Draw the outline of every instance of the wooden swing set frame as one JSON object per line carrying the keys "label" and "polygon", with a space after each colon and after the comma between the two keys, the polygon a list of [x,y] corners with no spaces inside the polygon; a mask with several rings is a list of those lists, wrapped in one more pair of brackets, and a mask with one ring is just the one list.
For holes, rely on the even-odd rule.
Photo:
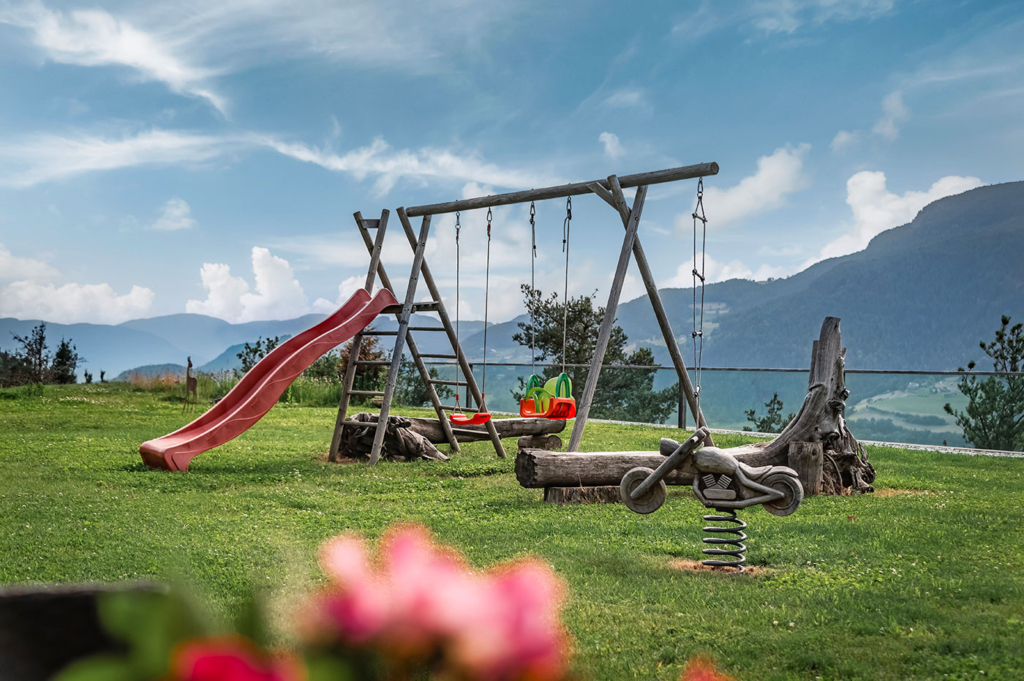
{"label": "wooden swing set frame", "polygon": [[[707,425],[648,261],[637,233],[648,188],[652,185],[717,175],[719,164],[711,162],[625,176],[611,175],[604,179],[397,209],[398,216],[414,252],[408,287],[401,310],[392,310],[399,318],[398,331],[377,335],[395,335],[396,339],[384,391],[378,395],[382,400],[370,461],[374,464],[379,459],[405,347],[415,348],[409,330],[445,330],[456,352],[452,357],[462,368],[466,386],[478,406],[474,411],[488,414],[483,395],[477,385],[425,260],[425,252],[432,216],[462,211],[494,207],[594,193],[617,212],[625,230],[624,237],[583,393],[578,401],[574,425],[567,448],[569,452],[578,452],[616,317],[617,307],[631,255],[636,262],[686,399],[698,427]],[[372,256],[367,280],[368,291],[379,271],[382,285],[391,288],[379,259],[388,214],[385,210],[381,220],[364,220],[357,212],[356,220]],[[413,312],[426,310],[438,312],[443,327],[435,329],[409,326]],[[343,393],[332,443],[332,453],[336,449],[346,418],[350,388]],[[431,400],[452,446],[458,451],[456,436],[431,386]],[[416,289],[422,275],[433,300],[423,303],[416,303]],[[505,458],[505,452],[492,422],[484,424],[499,456]],[[417,352],[413,351],[415,362],[427,383],[453,383],[430,379]],[[623,189],[636,188],[632,204],[628,204]],[[410,218],[421,217],[418,235],[414,232]],[[350,356],[353,370],[359,346],[354,346]],[[370,228],[379,228],[378,238],[371,240],[368,233]],[[708,433],[704,444],[714,445]],[[354,372],[346,371],[346,385]]]}

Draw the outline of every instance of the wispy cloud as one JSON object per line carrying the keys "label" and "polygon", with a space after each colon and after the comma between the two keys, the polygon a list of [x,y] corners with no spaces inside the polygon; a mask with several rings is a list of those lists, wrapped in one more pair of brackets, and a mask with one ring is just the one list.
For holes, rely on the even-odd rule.
{"label": "wispy cloud", "polygon": [[0,10],[0,22],[26,29],[31,34],[33,42],[47,59],[60,63],[92,67],[103,66],[119,66],[129,68],[142,80],[161,82],[177,93],[205,99],[223,114],[226,106],[224,98],[212,89],[210,82],[217,72],[192,63],[183,54],[187,51],[154,33],[147,32],[103,10],[76,10],[66,14],[48,9],[39,1],[17,7],[6,6]]}
{"label": "wispy cloud", "polygon": [[361,180],[369,176],[376,176],[375,187],[378,196],[387,194],[398,179],[439,180],[467,182],[471,181],[508,188],[525,188],[555,184],[562,181],[552,175],[504,168],[481,159],[475,152],[459,154],[446,149],[426,148],[415,150],[395,150],[382,138],[378,137],[369,145],[341,154],[295,142],[285,142],[272,137],[260,137],[260,143],[282,154],[301,161],[314,164],[332,171],[348,173]]}
{"label": "wispy cloud", "polygon": [[0,143],[0,158],[11,162],[5,164],[10,170],[0,177],[0,186],[25,187],[53,181],[88,172],[113,170],[126,167],[205,162],[217,157],[230,148],[238,145],[242,140],[196,133],[153,129],[136,134],[113,138],[87,134],[64,137],[57,135],[37,135],[21,141],[7,144]]}
{"label": "wispy cloud", "polygon": [[897,90],[886,96],[882,101],[883,114],[872,128],[872,132],[890,141],[895,140],[899,135],[899,125],[910,117],[910,112],[904,103],[901,92]]}
{"label": "wispy cloud", "polygon": [[791,35],[804,28],[821,26],[832,23],[844,23],[862,20],[874,20],[892,12],[895,8],[895,0],[744,0],[740,2],[720,3],[703,0],[698,8],[679,20],[673,27],[673,33],[681,37],[696,39],[713,32],[731,26],[739,26],[758,34],[768,36],[776,34]]}
{"label": "wispy cloud", "polygon": [[425,148],[417,150],[394,149],[382,138],[375,138],[371,144],[342,153],[297,142],[288,142],[270,135],[250,133],[226,135],[208,135],[190,132],[154,129],[113,138],[87,134],[70,136],[38,135],[19,142],[0,144],[0,158],[9,161],[7,174],[0,176],[0,186],[27,187],[88,172],[105,171],[138,166],[181,164],[192,165],[204,163],[233,152],[266,148],[300,161],[314,164],[331,171],[347,173],[357,179],[374,178],[377,195],[385,195],[398,180],[467,182],[473,180],[505,188],[524,188],[554,184],[564,181],[551,174],[510,169],[485,161],[474,151],[458,153],[447,149]]}
{"label": "wispy cloud", "polygon": [[191,209],[189,205],[185,200],[176,197],[169,200],[162,206],[159,217],[152,226],[153,229],[165,231],[174,231],[191,228],[196,225],[196,221],[191,215]]}

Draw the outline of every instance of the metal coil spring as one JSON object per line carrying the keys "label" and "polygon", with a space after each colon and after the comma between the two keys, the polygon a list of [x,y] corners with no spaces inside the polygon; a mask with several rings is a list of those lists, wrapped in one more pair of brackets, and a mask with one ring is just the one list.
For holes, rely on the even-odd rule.
{"label": "metal coil spring", "polygon": [[[749,538],[743,531],[747,526],[745,522],[738,519],[735,510],[715,508],[716,514],[702,516],[705,521],[717,523],[726,522],[734,523],[736,526],[724,527],[716,525],[704,526],[704,532],[733,535],[732,537],[713,537],[703,538],[703,542],[719,548],[705,548],[701,551],[706,555],[715,556],[730,556],[732,560],[712,559],[702,560],[703,565],[718,567],[729,567],[736,568],[737,572],[744,572],[745,554],[746,547],[742,542]],[[729,545],[736,548],[724,548]]]}

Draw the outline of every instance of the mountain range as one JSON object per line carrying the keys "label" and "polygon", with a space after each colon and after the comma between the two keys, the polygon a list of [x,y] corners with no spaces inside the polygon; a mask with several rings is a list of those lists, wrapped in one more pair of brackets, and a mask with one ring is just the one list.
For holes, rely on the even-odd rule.
{"label": "mountain range", "polygon": [[[1024,181],[983,187],[939,200],[925,207],[912,222],[877,235],[863,251],[823,261],[791,277],[765,281],[733,280],[707,285],[705,293],[705,340],[703,357],[705,366],[774,367],[804,367],[809,360],[810,346],[825,316],[840,316],[849,368],[950,370],[979,358],[978,340],[990,340],[1003,313],[1024,321]],[[198,314],[176,314],[109,325],[48,323],[48,336],[54,346],[61,337],[72,338],[85,360],[80,367],[97,375],[102,368],[110,376],[144,365],[182,365],[189,355],[197,367],[220,370],[236,366],[238,346],[262,336],[291,336],[323,319],[317,314],[292,319],[235,324]],[[668,354],[646,295],[618,306],[618,320],[632,343],[651,346],[659,363],[668,364]],[[511,341],[523,317],[488,327],[488,361],[528,361],[529,350]],[[689,353],[693,293],[689,288],[660,290],[685,356]],[[12,333],[25,335],[39,320],[0,319],[0,348],[13,349]],[[482,357],[482,322],[462,322],[462,338],[467,355]],[[419,333],[416,338],[423,352],[442,353],[448,349],[444,333]],[[375,327],[387,331],[398,327],[394,317],[376,321]],[[414,324],[438,327],[439,321],[425,315]],[[665,381],[672,382],[671,372],[662,372]]]}

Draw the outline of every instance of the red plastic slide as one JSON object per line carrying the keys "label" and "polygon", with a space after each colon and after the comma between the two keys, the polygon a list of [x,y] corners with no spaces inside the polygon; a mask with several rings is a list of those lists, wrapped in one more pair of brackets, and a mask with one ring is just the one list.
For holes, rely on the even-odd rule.
{"label": "red plastic slide", "polygon": [[233,439],[253,425],[269,411],[292,382],[318,358],[352,337],[369,325],[386,306],[398,304],[395,298],[388,290],[382,290],[372,297],[364,290],[358,290],[344,305],[322,322],[281,344],[256,364],[226,396],[205,413],[186,426],[166,436],[146,442],[139,447],[143,460],[149,467],[185,472],[191,459],[199,454]]}

